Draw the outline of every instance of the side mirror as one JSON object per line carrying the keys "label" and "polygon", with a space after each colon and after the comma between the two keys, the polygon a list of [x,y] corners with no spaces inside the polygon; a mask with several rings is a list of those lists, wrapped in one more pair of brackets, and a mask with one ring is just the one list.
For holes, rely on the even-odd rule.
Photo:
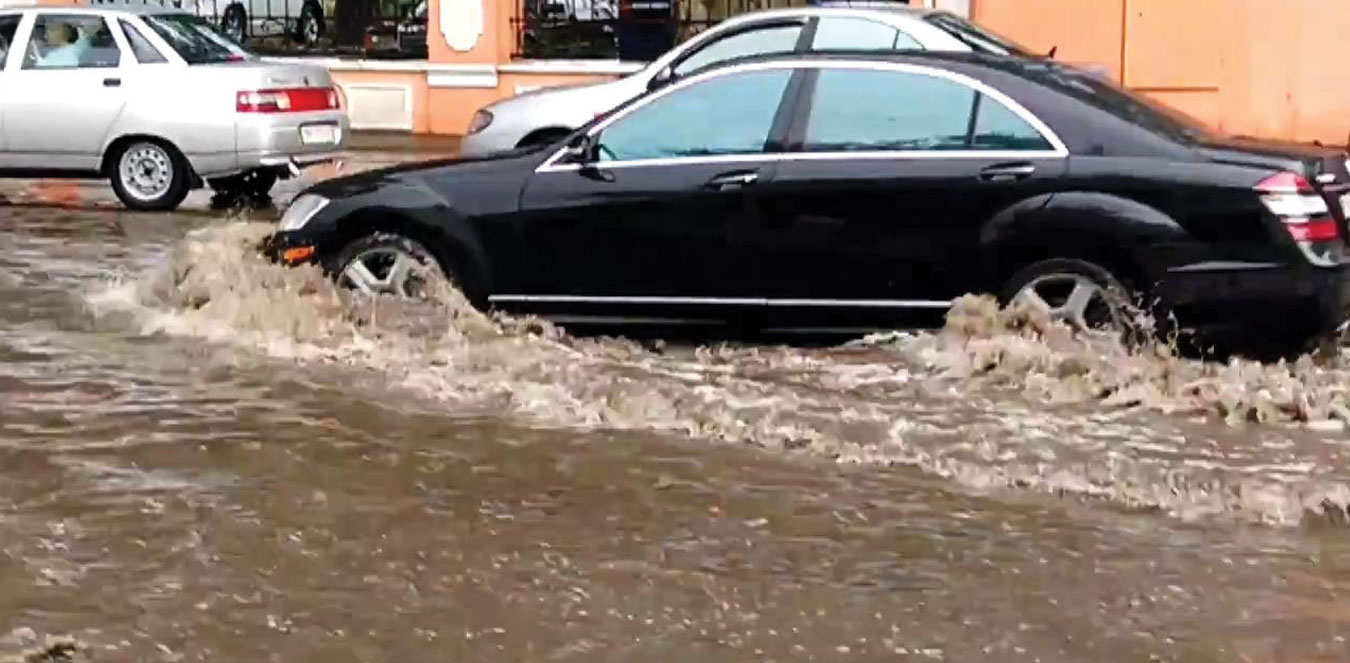
{"label": "side mirror", "polygon": [[566,163],[586,164],[592,161],[592,144],[589,136],[584,133],[580,133],[570,139],[564,147],[564,159]]}
{"label": "side mirror", "polygon": [[672,69],[668,66],[659,71],[648,81],[647,90],[652,91],[658,89],[668,84],[673,80],[674,76]]}

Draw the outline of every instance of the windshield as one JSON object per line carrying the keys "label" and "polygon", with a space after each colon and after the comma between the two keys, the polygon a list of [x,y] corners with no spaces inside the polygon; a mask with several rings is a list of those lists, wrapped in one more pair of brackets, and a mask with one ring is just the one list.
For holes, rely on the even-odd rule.
{"label": "windshield", "polygon": [[1039,57],[1018,44],[994,33],[954,14],[939,11],[925,15],[924,19],[942,29],[976,51],[1006,56],[1029,57]]}
{"label": "windshield", "polygon": [[146,15],[142,17],[152,30],[162,38],[189,64],[200,64],[247,60],[253,59],[252,54],[218,30],[214,25],[202,18],[185,14],[167,14],[163,15]]}

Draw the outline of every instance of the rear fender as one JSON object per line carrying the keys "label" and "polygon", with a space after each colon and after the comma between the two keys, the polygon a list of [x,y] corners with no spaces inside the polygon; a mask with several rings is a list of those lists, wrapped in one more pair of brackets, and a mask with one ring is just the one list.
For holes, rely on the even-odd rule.
{"label": "rear fender", "polygon": [[1136,201],[1109,194],[1089,192],[1062,192],[1032,198],[1008,208],[991,219],[981,230],[981,249],[987,265],[993,265],[999,279],[1007,279],[1018,269],[1036,261],[1056,257],[1068,257],[1097,261],[1120,276],[1141,284],[1155,282],[1161,275],[1140,249],[1147,246],[1182,240],[1187,235],[1178,223],[1160,210]]}

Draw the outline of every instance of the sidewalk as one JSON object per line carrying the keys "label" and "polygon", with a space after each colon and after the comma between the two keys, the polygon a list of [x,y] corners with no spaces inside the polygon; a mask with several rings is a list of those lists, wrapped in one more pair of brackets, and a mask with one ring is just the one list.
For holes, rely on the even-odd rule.
{"label": "sidewalk", "polygon": [[[453,157],[458,151],[459,137],[430,136],[388,132],[353,132],[346,147],[346,156],[337,162],[306,168],[300,177],[278,183],[273,192],[273,200],[278,207],[283,206],[300,190],[312,183],[340,175],[407,162]],[[0,204],[53,205],[67,208],[122,209],[106,180],[63,180],[0,179]],[[209,188],[192,192],[181,209],[202,211],[209,208],[211,193]]]}

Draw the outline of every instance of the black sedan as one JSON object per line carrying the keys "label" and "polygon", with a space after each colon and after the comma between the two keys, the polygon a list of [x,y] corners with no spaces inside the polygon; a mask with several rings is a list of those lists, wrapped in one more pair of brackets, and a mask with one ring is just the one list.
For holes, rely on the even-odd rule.
{"label": "black sedan", "polygon": [[1120,332],[1130,327],[1128,292],[1214,339],[1244,344],[1267,341],[1295,350],[1340,328],[1347,315],[1346,216],[1350,177],[1343,151],[1220,137],[1202,125],[1092,74],[1050,61],[932,53],[838,54],[749,59],[719,66],[634,100],[581,129],[565,142],[481,159],[418,163],[331,180],[310,187],[288,209],[264,250],[285,263],[319,262],[343,285],[375,293],[410,293],[412,261],[432,260],[478,305],[587,325],[700,324],[770,331],[845,331],[939,324],[954,297],[973,292],[1023,300],[1085,330]]}

